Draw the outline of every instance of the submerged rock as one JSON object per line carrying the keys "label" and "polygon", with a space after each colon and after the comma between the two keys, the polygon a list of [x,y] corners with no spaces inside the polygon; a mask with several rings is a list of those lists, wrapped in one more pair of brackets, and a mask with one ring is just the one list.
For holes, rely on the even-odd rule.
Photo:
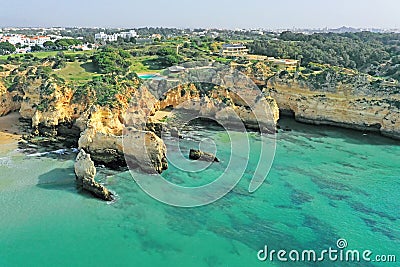
{"label": "submerged rock", "polygon": [[220,162],[218,158],[214,155],[210,153],[205,152],[198,150],[191,149],[189,154],[189,158],[193,160],[198,160],[210,162]]}
{"label": "submerged rock", "polygon": [[93,162],[90,157],[90,155],[86,153],[83,149],[81,149],[76,159],[75,166],[75,172],[77,181],[80,186],[85,190],[92,193],[96,197],[106,201],[111,201],[114,199],[114,195],[106,188],[102,185],[95,181],[96,169]]}
{"label": "submerged rock", "polygon": [[183,137],[180,133],[178,129],[176,127],[172,127],[170,130],[171,137],[181,139],[183,139]]}

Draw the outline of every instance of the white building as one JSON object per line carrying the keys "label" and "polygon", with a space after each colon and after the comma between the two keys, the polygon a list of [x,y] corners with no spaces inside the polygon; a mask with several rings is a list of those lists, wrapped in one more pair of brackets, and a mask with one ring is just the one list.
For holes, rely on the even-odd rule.
{"label": "white building", "polygon": [[138,36],[135,30],[130,30],[129,32],[125,32],[117,33],[118,37],[121,37],[125,39],[128,38],[133,38]]}
{"label": "white building", "polygon": [[28,47],[37,46],[43,46],[44,43],[51,40],[52,39],[48,36],[38,36],[28,37],[24,35],[17,34],[15,35],[5,35],[0,38],[0,42],[8,42],[14,45],[20,44],[22,46],[30,46]]}
{"label": "white building", "polygon": [[104,33],[105,32],[101,32],[97,34],[95,34],[95,40],[106,41],[110,42],[117,41],[118,37],[116,34],[109,35]]}
{"label": "white building", "polygon": [[98,40],[112,42],[117,41],[119,37],[125,39],[133,38],[138,36],[135,30],[131,30],[127,32],[125,32],[115,33],[110,35],[103,32],[101,32],[97,34],[95,34],[95,40]]}
{"label": "white building", "polygon": [[103,41],[107,40],[108,35],[103,32],[99,32],[101,33],[95,34],[95,39],[98,40],[105,40]]}
{"label": "white building", "polygon": [[36,36],[34,37],[28,38],[29,42],[28,46],[32,47],[33,46],[37,46],[35,45],[43,47],[43,44],[48,41],[51,41],[51,38],[47,36]]}

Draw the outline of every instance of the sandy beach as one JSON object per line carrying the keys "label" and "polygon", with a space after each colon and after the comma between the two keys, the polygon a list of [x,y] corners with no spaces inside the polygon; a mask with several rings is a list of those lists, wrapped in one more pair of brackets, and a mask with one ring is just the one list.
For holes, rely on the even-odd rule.
{"label": "sandy beach", "polygon": [[161,121],[165,119],[166,118],[170,117],[171,113],[171,111],[163,110],[165,111],[157,111],[152,117],[154,121]]}
{"label": "sandy beach", "polygon": [[20,115],[18,112],[14,112],[2,117],[0,117],[0,151],[2,152],[15,149],[17,148],[18,142],[21,138],[22,132],[20,128],[20,123],[19,121]]}

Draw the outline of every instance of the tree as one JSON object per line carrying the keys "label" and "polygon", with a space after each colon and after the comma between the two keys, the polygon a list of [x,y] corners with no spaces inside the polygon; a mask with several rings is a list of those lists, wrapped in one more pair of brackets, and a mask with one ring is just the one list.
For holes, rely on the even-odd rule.
{"label": "tree", "polygon": [[60,39],[55,42],[55,45],[60,49],[66,50],[67,49],[74,45],[77,45],[83,43],[79,40],[75,39]]}
{"label": "tree", "polygon": [[107,47],[102,50],[95,53],[93,57],[93,62],[102,74],[106,74],[119,75],[123,75],[129,72],[129,69],[131,65],[131,54],[128,52],[120,49],[116,49]]}
{"label": "tree", "polygon": [[48,49],[52,49],[56,48],[56,46],[54,42],[50,41],[47,41],[43,44],[44,48]]}
{"label": "tree", "polygon": [[176,50],[168,47],[162,47],[155,53],[159,56],[166,56],[171,55],[176,56]]}
{"label": "tree", "polygon": [[15,46],[8,42],[1,42],[0,45],[0,55],[4,55],[14,53],[16,50]]}
{"label": "tree", "polygon": [[43,48],[37,45],[33,46],[32,45],[31,50],[32,52],[39,51],[43,50]]}
{"label": "tree", "polygon": [[68,39],[60,39],[55,42],[55,43],[57,46],[58,47],[61,49],[68,49],[68,48],[70,45],[68,41],[66,40]]}
{"label": "tree", "polygon": [[176,64],[179,63],[179,57],[175,55],[168,55],[166,56],[161,58],[162,63],[166,66],[171,66]]}
{"label": "tree", "polygon": [[214,42],[210,44],[210,48],[212,52],[216,52],[220,51],[221,47],[222,46],[218,43]]}

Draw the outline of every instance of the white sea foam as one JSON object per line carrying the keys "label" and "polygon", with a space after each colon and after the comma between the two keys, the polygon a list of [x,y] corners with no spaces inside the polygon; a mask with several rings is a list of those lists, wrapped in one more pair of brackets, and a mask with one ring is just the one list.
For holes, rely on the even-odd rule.
{"label": "white sea foam", "polygon": [[60,149],[48,152],[43,152],[35,153],[27,155],[29,157],[42,157],[50,154],[54,154],[61,155],[70,154],[69,150],[73,153],[76,153],[77,149],[74,148],[74,149]]}

